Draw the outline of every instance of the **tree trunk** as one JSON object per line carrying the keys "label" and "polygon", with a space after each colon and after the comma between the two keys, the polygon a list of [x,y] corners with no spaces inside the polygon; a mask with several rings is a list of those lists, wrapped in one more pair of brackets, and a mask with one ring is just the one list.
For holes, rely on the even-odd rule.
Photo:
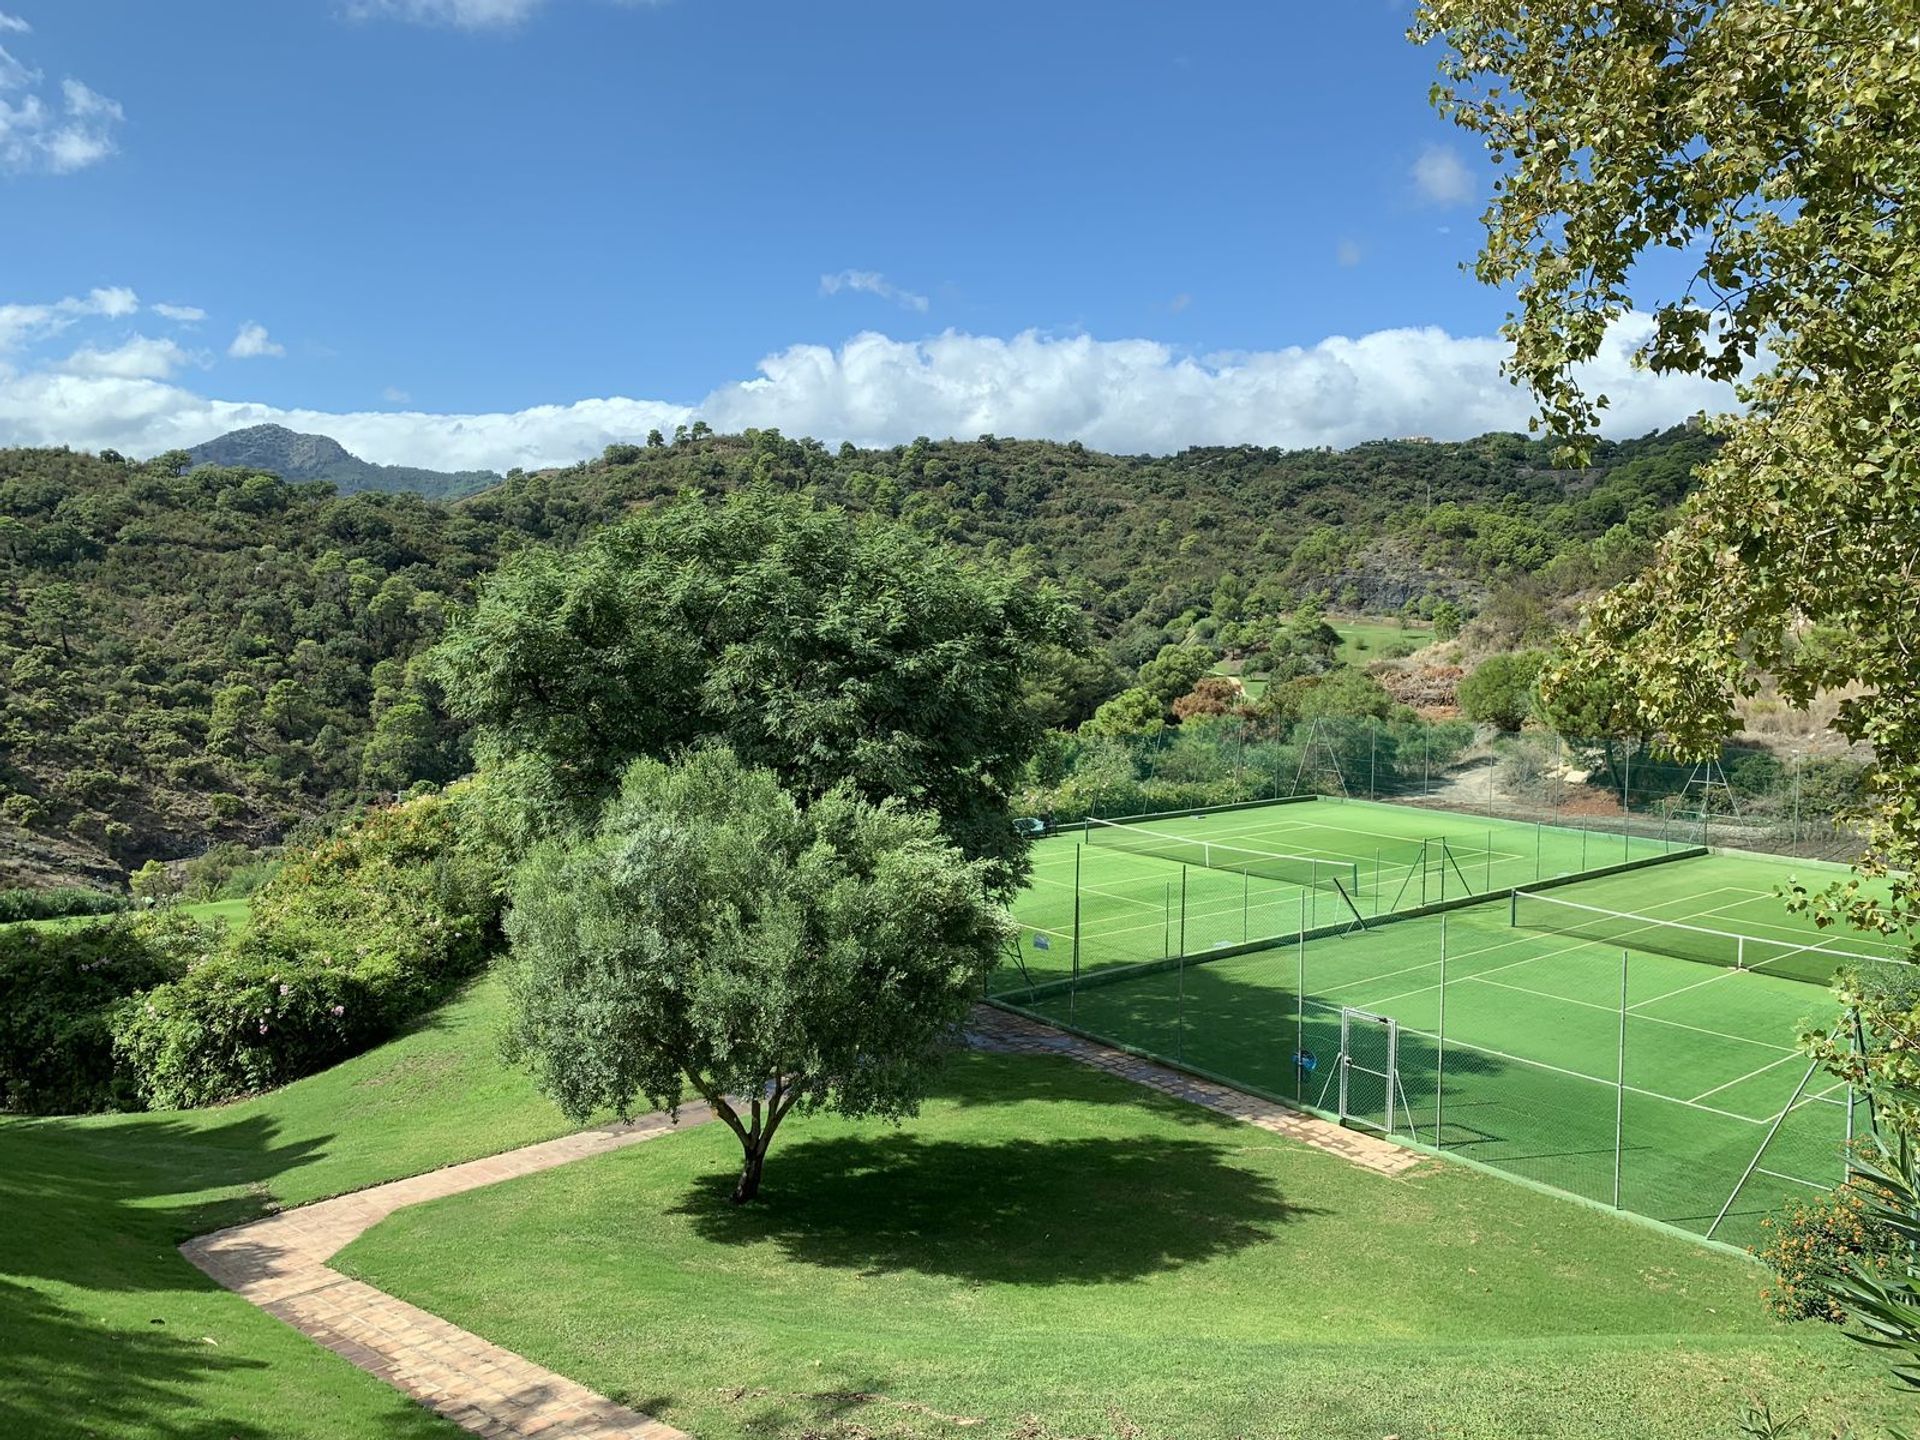
{"label": "tree trunk", "polygon": [[767,1135],[754,1143],[744,1144],[745,1156],[738,1182],[731,1198],[733,1204],[740,1205],[751,1202],[757,1195],[761,1182],[765,1159]]}

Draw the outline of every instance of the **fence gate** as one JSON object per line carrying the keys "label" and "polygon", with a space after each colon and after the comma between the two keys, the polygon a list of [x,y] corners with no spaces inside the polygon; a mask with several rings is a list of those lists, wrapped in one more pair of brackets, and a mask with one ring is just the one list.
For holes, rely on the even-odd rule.
{"label": "fence gate", "polygon": [[1341,1045],[1338,1069],[1338,1117],[1342,1123],[1391,1135],[1396,1129],[1396,1099],[1401,1093],[1398,1071],[1398,1024],[1393,1018],[1346,1006],[1341,1012]]}

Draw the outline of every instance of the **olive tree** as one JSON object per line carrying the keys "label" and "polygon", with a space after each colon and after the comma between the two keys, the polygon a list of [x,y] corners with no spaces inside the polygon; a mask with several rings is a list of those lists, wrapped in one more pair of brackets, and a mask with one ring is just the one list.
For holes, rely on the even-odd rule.
{"label": "olive tree", "polygon": [[988,862],[969,860],[942,835],[937,815],[893,801],[871,802],[846,782],[809,801],[791,794],[771,770],[747,766],[729,750],[710,747],[673,764],[649,759],[634,763],[591,833],[538,846],[514,874],[508,918],[509,1054],[529,1064],[542,1088],[576,1121],[608,1108],[627,1115],[638,1098],[672,1111],[691,1093],[705,1099],[740,1141],[743,1157],[734,1202],[754,1199],[774,1135],[795,1108],[894,1119],[912,1114],[1011,929],[988,895]]}

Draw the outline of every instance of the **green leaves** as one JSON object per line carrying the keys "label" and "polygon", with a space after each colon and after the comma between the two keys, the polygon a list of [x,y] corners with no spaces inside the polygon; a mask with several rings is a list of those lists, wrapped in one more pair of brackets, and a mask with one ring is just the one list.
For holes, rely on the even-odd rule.
{"label": "green leaves", "polygon": [[[806,500],[756,490],[719,505],[688,500],[601,533],[570,555],[534,550],[509,559],[436,653],[433,663],[454,713],[477,726],[482,762],[524,787],[565,824],[588,824],[629,762],[716,738],[805,798],[820,797],[845,780],[870,799],[899,797],[934,809],[949,837],[971,855],[995,859],[1001,884],[1017,876],[1023,851],[1008,823],[1007,798],[1039,737],[1039,724],[1025,702],[1026,678],[1044,651],[1080,645],[1078,622],[1050,586],[962,560],[887,522],[858,520]],[[551,822],[529,821],[530,835]]]}
{"label": "green leaves", "polygon": [[912,1113],[939,1061],[945,1034],[966,1015],[1008,932],[1004,914],[987,901],[989,866],[965,858],[942,838],[936,817],[892,802],[873,804],[846,783],[807,803],[784,790],[778,777],[719,748],[699,750],[677,764],[638,760],[590,836],[538,847],[515,876],[507,928],[514,949],[506,973],[515,1004],[509,1051],[529,1063],[543,1088],[577,1119],[608,1108],[627,1113],[641,1097],[660,1109],[678,1107],[690,1090],[721,1108],[755,1164],[782,1116],[795,1105],[892,1118]]}

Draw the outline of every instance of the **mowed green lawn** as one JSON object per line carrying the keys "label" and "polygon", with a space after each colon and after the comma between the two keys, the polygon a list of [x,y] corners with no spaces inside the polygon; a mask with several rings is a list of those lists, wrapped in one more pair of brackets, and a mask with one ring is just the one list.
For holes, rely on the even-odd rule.
{"label": "mowed green lawn", "polygon": [[708,1440],[760,1437],[1154,1436],[1193,1440],[1235,1437],[1690,1437],[1733,1434],[1743,1401],[1765,1397],[1777,1415],[1805,1408],[1822,1426],[1888,1420],[1898,1404],[1834,1331],[1769,1322],[1756,1298],[1764,1273],[1743,1260],[1441,1161],[1395,1180],[1056,1058],[967,1056],[954,1063],[938,1098],[904,1128],[797,1120],[775,1146],[761,1203],[741,1210],[726,1204],[736,1143],[717,1125],[395,1215],[343,1252],[341,1268]]}
{"label": "mowed green lawn", "polygon": [[365,1056],[262,1098],[198,1113],[0,1120],[0,1436],[50,1440],[60,1437],[161,1437],[172,1440],[340,1440],[344,1437],[451,1437],[462,1433],[238,1298],[220,1290],[176,1254],[179,1240],[267,1212],[549,1137],[569,1128],[525,1078],[501,1067],[494,1036],[503,999],[497,984],[484,980],[417,1031]]}
{"label": "mowed green lawn", "polygon": [[1375,660],[1409,654],[1433,642],[1432,625],[1402,626],[1391,620],[1378,621],[1330,621],[1341,636],[1343,642],[1336,656],[1344,663],[1363,666]]}
{"label": "mowed green lawn", "polygon": [[[250,911],[250,901],[244,898],[195,902],[185,902],[179,905],[181,912],[204,923],[217,922],[235,926],[245,925]],[[9,922],[0,929],[16,926],[52,930],[66,930],[79,928],[113,918],[109,915],[82,915],[43,920],[28,920]]]}

